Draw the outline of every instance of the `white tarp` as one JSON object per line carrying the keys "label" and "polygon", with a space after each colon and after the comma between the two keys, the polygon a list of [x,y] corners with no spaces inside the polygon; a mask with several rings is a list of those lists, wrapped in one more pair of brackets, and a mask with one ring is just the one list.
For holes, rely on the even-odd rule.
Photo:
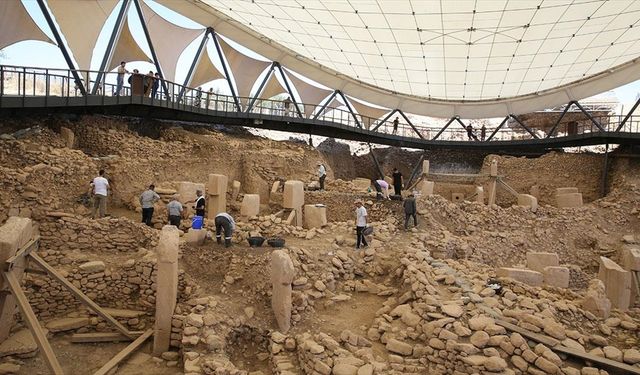
{"label": "white tarp", "polygon": [[162,70],[163,76],[166,80],[175,81],[175,73],[178,60],[185,48],[203,33],[204,29],[189,29],[178,26],[160,16],[142,1],[140,1],[145,21]]}
{"label": "white tarp", "polygon": [[259,60],[254,59],[245,55],[233,48],[225,41],[222,38],[218,37],[218,41],[225,57],[232,72],[236,85],[237,91],[237,95],[241,97],[245,104],[258,77],[272,64],[272,62]]}
{"label": "white tarp", "polygon": [[153,62],[144,52],[140,47],[134,38],[130,30],[129,21],[123,26],[118,40],[113,53],[110,65],[107,69],[112,70],[118,66],[121,61],[129,62],[136,61]]}
{"label": "white tarp", "polygon": [[375,121],[391,111],[390,109],[378,108],[369,106],[354,99],[348,98],[349,102],[352,106],[356,112],[362,116],[362,126],[368,130]]}
{"label": "white tarp", "polygon": [[93,52],[97,40],[106,20],[112,12],[119,0],[86,0],[80,1],[58,0],[49,0],[47,3],[53,14],[80,69],[88,70],[90,69]]}
{"label": "white tarp", "polygon": [[15,43],[26,40],[38,40],[54,44],[40,28],[36,24],[26,10],[21,0],[4,0],[0,2],[0,50]]}
{"label": "white tarp", "polygon": [[225,76],[214,66],[212,62],[205,46],[205,48],[199,58],[197,64],[196,69],[191,79],[189,86],[192,87],[197,87],[205,83],[212,81],[216,79],[225,78]]}

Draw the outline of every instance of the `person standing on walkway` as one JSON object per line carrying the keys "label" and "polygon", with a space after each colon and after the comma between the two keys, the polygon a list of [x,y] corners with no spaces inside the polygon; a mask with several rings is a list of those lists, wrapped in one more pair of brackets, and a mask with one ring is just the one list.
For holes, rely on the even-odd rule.
{"label": "person standing on walkway", "polygon": [[92,218],[95,220],[97,212],[98,219],[104,217],[106,213],[108,191],[109,189],[109,184],[108,180],[104,177],[105,171],[100,169],[99,175],[92,180],[91,184],[93,197],[93,201]]}
{"label": "person standing on walkway", "polygon": [[284,100],[283,102],[284,116],[289,116],[290,114],[290,107],[292,102],[290,98],[290,97],[287,96]]}
{"label": "person standing on walkway", "polygon": [[322,192],[325,188],[324,184],[326,177],[326,168],[322,162],[318,162],[317,164],[318,168],[319,182],[320,189]]}
{"label": "person standing on walkway", "polygon": [[194,207],[196,216],[200,216],[204,218],[205,214],[206,201],[202,191],[197,189],[196,194],[197,198],[196,199]]}
{"label": "person standing on walkway", "polygon": [[400,196],[401,194],[402,187],[403,181],[403,177],[401,173],[397,168],[394,168],[392,176],[393,180],[394,194]]}
{"label": "person standing on walkway", "polygon": [[486,135],[486,127],[484,123],[481,128],[481,141],[485,141]]}
{"label": "person standing on walkway", "polygon": [[154,205],[159,199],[160,201],[160,196],[154,191],[155,187],[152,183],[148,189],[143,192],[140,196],[139,200],[142,208],[142,223],[144,223],[148,226],[152,226],[152,219],[154,211]]}
{"label": "person standing on walkway", "polygon": [[157,96],[160,85],[160,78],[161,80],[159,73],[156,72],[154,75],[154,78],[152,86],[152,98],[157,99],[161,99]]}
{"label": "person standing on walkway", "polygon": [[404,227],[406,231],[408,228],[408,223],[410,218],[413,217],[414,227],[417,227],[417,208],[415,198],[413,194],[410,194],[407,199],[405,199],[403,203],[405,216]]}
{"label": "person standing on walkway", "polygon": [[124,77],[125,73],[129,73],[129,71],[125,69],[126,63],[125,61],[121,61],[121,62],[117,69],[117,76],[116,78],[117,82],[115,96],[119,96],[124,84]]}
{"label": "person standing on walkway", "polygon": [[393,122],[393,130],[392,134],[395,135],[397,132],[399,123],[399,119],[400,118],[396,117]]}
{"label": "person standing on walkway", "polygon": [[367,222],[367,210],[363,205],[361,200],[358,200],[355,202],[356,206],[356,249],[360,249],[361,246],[368,247],[368,244],[363,233],[364,229],[366,228]]}
{"label": "person standing on walkway", "polygon": [[196,91],[196,94],[194,100],[193,105],[197,107],[200,107],[202,99],[202,87],[198,87]]}
{"label": "person standing on walkway", "polygon": [[468,139],[469,140],[473,140],[475,137],[473,133],[473,128],[471,124],[468,124],[466,128]]}
{"label": "person standing on walkway", "polygon": [[216,240],[218,244],[222,244],[222,232],[224,232],[225,240],[224,238],[224,243],[227,248],[231,246],[232,235],[235,228],[235,222],[232,216],[225,212],[223,212],[216,215],[215,219],[216,235]]}
{"label": "person standing on walkway", "polygon": [[169,223],[171,225],[173,225],[179,228],[184,209],[182,205],[178,200],[179,196],[178,194],[174,194],[171,201],[167,204],[167,208]]}

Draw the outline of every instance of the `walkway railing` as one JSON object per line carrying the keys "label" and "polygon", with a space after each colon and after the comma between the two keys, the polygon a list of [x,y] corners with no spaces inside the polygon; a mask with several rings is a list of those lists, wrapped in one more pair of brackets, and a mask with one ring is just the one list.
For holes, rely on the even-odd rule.
{"label": "walkway railing", "polygon": [[[236,97],[211,91],[203,91],[143,74],[125,74],[122,87],[117,84],[117,72],[102,72],[105,76],[104,83],[95,88],[95,80],[100,72],[78,70],[87,92],[97,94],[83,96],[70,70],[0,65],[0,108],[7,106],[5,98],[20,98],[41,97],[45,99],[40,106],[50,106],[48,98],[102,98],[102,104],[118,104],[119,98],[130,97],[148,98],[144,103],[188,111],[245,113],[280,117],[284,120],[299,121],[309,120],[328,122],[374,131],[383,135],[441,141],[467,141],[474,142],[513,141],[561,137],[602,132],[640,133],[640,117],[632,114],[640,102],[636,103],[627,116],[613,115],[592,117],[590,113],[584,111],[585,121],[570,124],[558,122],[549,133],[537,128],[528,126],[514,116],[507,116],[499,126],[486,127],[484,134],[477,127],[473,129],[470,136],[466,127],[470,123],[456,117],[446,120],[446,125],[429,123],[395,112],[380,119],[366,117],[351,111],[348,106],[337,107],[324,107],[320,104],[300,103],[268,99]],[[395,117],[404,120],[394,125]],[[113,98],[107,102],[104,98]],[[310,114],[306,119],[304,113]]]}

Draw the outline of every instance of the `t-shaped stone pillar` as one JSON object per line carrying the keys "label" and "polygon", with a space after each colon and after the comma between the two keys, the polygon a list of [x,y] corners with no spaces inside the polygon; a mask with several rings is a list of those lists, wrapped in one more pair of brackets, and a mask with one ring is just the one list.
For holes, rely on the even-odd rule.
{"label": "t-shaped stone pillar", "polygon": [[208,197],[207,204],[208,202],[207,219],[213,220],[218,213],[226,212],[226,200],[227,184],[228,180],[227,176],[218,174],[210,174],[208,177],[207,189]]}
{"label": "t-shaped stone pillar", "polygon": [[294,180],[286,181],[284,186],[283,203],[283,207],[285,208],[294,210],[296,212],[295,217],[295,226],[302,226],[303,224],[302,208],[304,204],[304,183],[300,181]]}
{"label": "t-shaped stone pillar", "polygon": [[422,174],[425,175],[429,174],[430,164],[429,160],[423,160],[422,167]]}
{"label": "t-shaped stone pillar", "polygon": [[277,323],[279,328],[282,333],[286,333],[291,328],[292,290],[292,283],[294,275],[294,269],[292,261],[286,251],[282,250],[275,250],[271,255],[271,277],[273,286],[272,295],[272,306]]}
{"label": "t-shaped stone pillar", "polygon": [[[33,236],[33,227],[31,219],[18,217],[10,217],[3,226],[0,227],[0,264],[4,264],[7,259],[15,255],[18,250],[23,247],[30,241]],[[17,305],[15,298],[12,294],[6,294],[3,299],[0,295],[0,343],[7,339],[14,322],[14,317]],[[14,265],[15,274],[19,282],[21,279],[25,264],[23,261]],[[4,278],[0,276],[0,290],[5,289]]]}
{"label": "t-shaped stone pillar", "polygon": [[179,237],[179,231],[175,226],[165,225],[162,229],[156,249],[158,270],[156,283],[157,287],[155,324],[154,333],[153,353],[157,356],[169,350],[173,314],[176,306],[178,279],[178,263]]}

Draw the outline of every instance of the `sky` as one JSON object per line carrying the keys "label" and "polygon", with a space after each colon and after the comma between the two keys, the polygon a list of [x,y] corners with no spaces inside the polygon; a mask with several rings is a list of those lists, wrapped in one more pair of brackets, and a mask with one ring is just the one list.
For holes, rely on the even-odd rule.
{"label": "sky", "polygon": [[[58,47],[48,43],[37,41],[24,41],[3,49],[0,58],[0,64],[20,66],[28,66],[67,69],[65,61]],[[639,80],[603,94],[607,96],[615,95],[620,104],[617,113],[626,113],[635,102],[640,91],[640,80]],[[91,69],[98,70],[102,59],[102,54],[106,46],[115,21],[118,5],[106,22],[95,46]],[[183,52],[179,61],[176,73],[176,82],[183,83],[201,40],[199,36]],[[145,1],[149,6],[163,17],[179,26],[200,29],[204,27],[152,1]],[[135,39],[146,54],[150,57],[150,52],[134,7],[130,6],[130,28]],[[22,0],[27,10],[35,21],[50,38],[54,39],[35,0]],[[224,94],[231,94],[228,86],[224,80],[217,80],[203,85],[203,89],[208,90],[210,86],[217,92]],[[130,70],[137,68],[142,72],[155,71],[155,65],[145,62],[131,62],[126,66]],[[213,43],[209,41],[207,48],[213,64],[222,72],[221,65],[213,47]],[[248,56],[259,59],[265,59],[250,50],[231,41],[227,40],[232,46]],[[256,90],[263,77],[257,80],[254,90]],[[308,82],[313,82],[301,77]],[[278,80],[282,81],[277,75]]]}

